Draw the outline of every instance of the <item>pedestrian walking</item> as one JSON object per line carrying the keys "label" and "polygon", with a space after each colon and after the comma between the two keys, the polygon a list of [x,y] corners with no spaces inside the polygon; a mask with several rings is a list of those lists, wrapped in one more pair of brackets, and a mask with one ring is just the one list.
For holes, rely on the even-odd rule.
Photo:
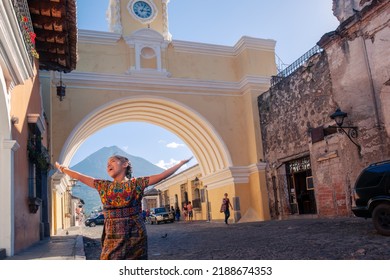
{"label": "pedestrian walking", "polygon": [[180,209],[177,205],[176,208],[175,213],[176,221],[180,221],[180,215],[181,217]]}
{"label": "pedestrian walking", "polygon": [[228,224],[228,220],[230,216],[230,212],[229,208],[230,206],[233,211],[233,207],[231,203],[226,192],[224,195],[224,198],[222,199],[222,203],[220,211],[222,213],[224,213],[225,217],[225,224]]}
{"label": "pedestrian walking", "polygon": [[159,174],[136,178],[132,177],[132,169],[131,162],[125,157],[118,155],[114,155],[108,159],[107,166],[107,173],[113,180],[108,180],[98,179],[82,174],[56,162],[55,165],[57,169],[63,173],[97,190],[104,208],[105,221],[102,236],[102,249],[100,259],[122,260],[125,259],[148,259],[147,248],[147,236],[145,224],[143,220],[141,208],[141,201],[146,187],[150,185],[154,185],[172,175],[182,166],[192,159],[183,160],[174,166],[166,170]]}

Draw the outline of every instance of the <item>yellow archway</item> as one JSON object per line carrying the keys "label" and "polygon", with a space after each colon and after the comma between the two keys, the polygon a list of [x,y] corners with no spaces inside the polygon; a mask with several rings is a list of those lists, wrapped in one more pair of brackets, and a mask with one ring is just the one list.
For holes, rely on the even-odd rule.
{"label": "yellow archway", "polygon": [[231,157],[223,141],[216,131],[206,119],[189,107],[176,101],[167,98],[151,96],[136,96],[121,99],[117,99],[98,108],[89,114],[75,127],[65,143],[61,152],[59,160],[65,164],[69,164],[76,151],[87,138],[98,130],[113,124],[130,121],[146,122],[157,125],[170,131],[182,139],[189,147],[199,162],[202,174],[205,176],[227,168],[232,165]]}

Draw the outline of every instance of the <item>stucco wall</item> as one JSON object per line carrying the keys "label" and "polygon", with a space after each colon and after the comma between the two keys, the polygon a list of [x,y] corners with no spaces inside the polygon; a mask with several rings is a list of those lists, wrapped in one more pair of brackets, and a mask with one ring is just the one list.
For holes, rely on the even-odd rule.
{"label": "stucco wall", "polygon": [[[24,84],[16,86],[11,93],[11,115],[19,118],[19,122],[12,127],[12,137],[19,143],[20,147],[14,154],[15,174],[14,183],[15,189],[14,193],[15,213],[15,253],[40,240],[40,228],[42,205],[39,209],[37,213],[30,213],[28,204],[29,192],[29,172],[27,146],[28,136],[28,114],[41,114],[42,110],[39,82],[38,75],[33,78],[26,80]],[[43,144],[47,144],[47,135],[43,132],[42,137]]]}

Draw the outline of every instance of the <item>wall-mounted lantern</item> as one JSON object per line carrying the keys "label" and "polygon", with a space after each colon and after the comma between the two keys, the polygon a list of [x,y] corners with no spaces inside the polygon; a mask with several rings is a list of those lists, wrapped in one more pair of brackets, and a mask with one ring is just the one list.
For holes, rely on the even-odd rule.
{"label": "wall-mounted lantern", "polygon": [[354,141],[358,136],[357,126],[343,126],[344,120],[347,116],[347,113],[343,112],[340,108],[335,109],[337,110],[329,117],[333,120],[335,120],[337,126],[328,126],[331,128],[335,128],[339,129],[346,134],[349,139],[358,149],[359,155],[361,155],[361,146],[355,141]]}
{"label": "wall-mounted lantern", "polygon": [[198,177],[197,176],[194,180],[194,186],[198,186],[199,185],[199,181],[200,181]]}
{"label": "wall-mounted lantern", "polygon": [[66,94],[66,86],[63,82],[62,79],[62,74],[60,71],[60,80],[56,87],[57,91],[57,96],[60,100],[61,101],[63,100]]}

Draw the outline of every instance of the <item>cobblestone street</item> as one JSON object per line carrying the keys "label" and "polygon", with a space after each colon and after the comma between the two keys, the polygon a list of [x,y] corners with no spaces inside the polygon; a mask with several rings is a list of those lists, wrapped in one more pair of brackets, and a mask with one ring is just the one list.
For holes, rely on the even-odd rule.
{"label": "cobblestone street", "polygon": [[[242,223],[226,225],[222,223],[209,223],[204,221],[186,222],[176,222],[172,224],[147,225],[149,248],[149,259],[154,260],[220,260],[224,259],[237,260],[257,260],[261,259],[276,260],[390,260],[390,237],[382,236],[375,232],[371,219],[352,218],[316,219],[298,219],[249,223]],[[102,230],[102,225],[92,228],[83,228],[84,246],[87,260],[93,260],[99,259],[100,249],[100,238]]]}

